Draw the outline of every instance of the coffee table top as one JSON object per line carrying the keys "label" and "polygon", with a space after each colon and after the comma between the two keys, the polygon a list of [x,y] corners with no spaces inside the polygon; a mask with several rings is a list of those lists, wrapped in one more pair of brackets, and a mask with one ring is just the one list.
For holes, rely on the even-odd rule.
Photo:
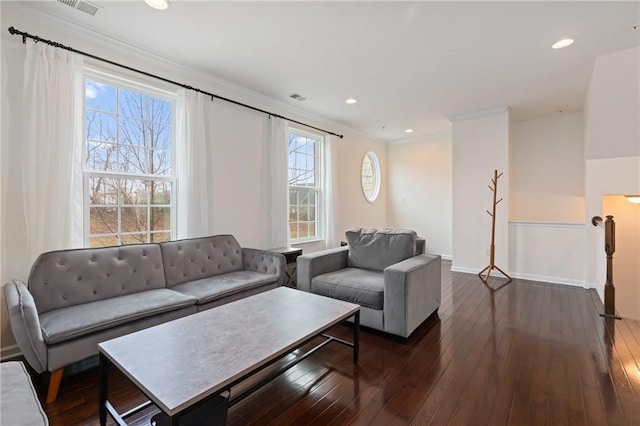
{"label": "coffee table top", "polygon": [[159,407],[169,415],[174,415],[208,396],[219,392],[235,380],[276,358],[287,353],[321,331],[355,314],[359,309],[358,305],[284,287],[275,289],[107,341],[98,344],[99,350],[145,393]]}

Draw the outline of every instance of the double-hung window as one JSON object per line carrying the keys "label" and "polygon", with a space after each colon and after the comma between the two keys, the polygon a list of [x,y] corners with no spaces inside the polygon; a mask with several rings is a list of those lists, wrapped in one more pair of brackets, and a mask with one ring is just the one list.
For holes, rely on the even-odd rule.
{"label": "double-hung window", "polygon": [[105,76],[88,74],[85,79],[85,136],[86,140],[85,185],[85,245],[92,247],[167,241],[173,237],[175,229],[175,216],[174,199],[175,179],[173,163],[175,97],[166,92]]}
{"label": "double-hung window", "polygon": [[321,239],[321,220],[322,197],[321,172],[320,174],[322,136],[309,133],[290,128],[288,140],[289,217],[290,238],[292,242],[301,242]]}

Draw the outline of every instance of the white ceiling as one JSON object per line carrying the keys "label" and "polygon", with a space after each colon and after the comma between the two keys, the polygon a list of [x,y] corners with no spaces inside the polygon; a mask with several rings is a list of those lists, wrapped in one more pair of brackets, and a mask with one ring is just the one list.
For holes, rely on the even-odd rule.
{"label": "white ceiling", "polygon": [[[289,104],[299,109],[340,123],[386,141],[408,138],[403,129],[414,128],[412,137],[449,131],[448,117],[508,105],[515,121],[580,111],[596,56],[640,45],[640,32],[631,29],[640,22],[640,2],[586,2],[580,1],[558,2],[401,2],[397,1],[313,2],[243,2],[173,1],[166,11],[153,10],[140,1],[92,1],[103,9],[93,17],[57,2],[28,2],[29,6],[112,38],[126,42]],[[575,45],[554,51],[550,44],[567,36],[575,39]],[[287,97],[294,92],[309,98],[304,103]],[[345,105],[344,99],[354,97],[360,101],[354,105]],[[39,35],[36,29],[23,29]]]}

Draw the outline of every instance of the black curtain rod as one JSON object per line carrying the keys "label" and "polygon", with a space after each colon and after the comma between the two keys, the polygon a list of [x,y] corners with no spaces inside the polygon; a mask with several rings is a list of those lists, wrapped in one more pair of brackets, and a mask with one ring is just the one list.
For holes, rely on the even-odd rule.
{"label": "black curtain rod", "polygon": [[74,48],[24,32],[18,30],[11,26],[8,30],[11,35],[17,35],[22,37],[23,43],[26,43],[26,38],[30,38],[38,42],[42,42],[49,45],[83,55],[84,56],[122,68],[178,86],[187,89],[202,93],[211,97],[211,99],[218,99],[275,117],[287,120],[294,123],[313,129],[332,135],[336,136],[342,139],[342,135],[329,131],[307,124],[258,108],[227,98],[181,83],[165,78],[100,57],[74,49]]}

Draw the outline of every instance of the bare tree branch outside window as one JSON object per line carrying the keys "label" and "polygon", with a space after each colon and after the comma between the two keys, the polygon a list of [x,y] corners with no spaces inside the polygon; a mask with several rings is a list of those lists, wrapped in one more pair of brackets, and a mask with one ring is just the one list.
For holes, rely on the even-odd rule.
{"label": "bare tree branch outside window", "polygon": [[288,154],[289,160],[288,176],[289,182],[289,221],[290,235],[292,240],[308,239],[318,237],[318,225],[319,191],[317,154],[320,142],[320,137],[313,137],[292,130],[289,134]]}
{"label": "bare tree branch outside window", "polygon": [[89,174],[88,194],[90,207],[90,246],[167,241],[171,237],[172,149],[172,102],[128,89],[109,85],[91,80],[86,80],[86,108],[85,121],[87,154],[86,169]]}

